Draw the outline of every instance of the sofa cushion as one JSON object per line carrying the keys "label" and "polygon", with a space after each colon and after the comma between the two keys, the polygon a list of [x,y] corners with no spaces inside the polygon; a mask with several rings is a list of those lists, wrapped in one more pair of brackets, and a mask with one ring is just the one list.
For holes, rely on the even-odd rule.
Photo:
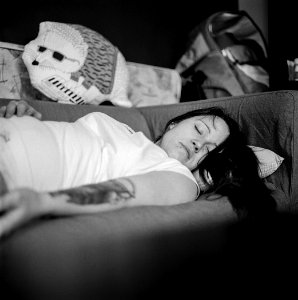
{"label": "sofa cushion", "polygon": [[[220,252],[226,240],[226,227],[235,221],[236,216],[227,200],[223,197],[222,201],[201,201],[171,206],[151,206],[126,208],[92,215],[67,218],[54,218],[39,220],[19,230],[10,238],[1,243],[0,252],[0,257],[5,257],[0,263],[1,270],[5,276],[7,287],[19,287],[9,290],[9,295],[19,292],[20,299],[24,299],[24,295],[30,295],[29,299],[67,299],[71,300],[94,299],[148,299],[143,297],[127,298],[128,292],[135,295],[145,287],[149,288],[151,282],[156,280],[159,273],[168,263],[175,262],[183,263],[184,257],[194,251],[197,258],[201,259],[212,251]],[[4,287],[3,283],[0,279],[1,292]],[[206,266],[210,267],[210,261]]]}

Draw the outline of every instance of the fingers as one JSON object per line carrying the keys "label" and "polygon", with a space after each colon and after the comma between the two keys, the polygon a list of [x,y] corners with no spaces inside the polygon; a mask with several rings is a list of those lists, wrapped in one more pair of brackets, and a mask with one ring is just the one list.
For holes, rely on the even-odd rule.
{"label": "fingers", "polygon": [[[28,105],[27,103],[21,100],[16,104],[14,112],[14,114],[15,112],[18,117],[20,117],[26,114],[26,111],[29,110]],[[9,112],[12,113],[12,112],[13,111]]]}
{"label": "fingers", "polygon": [[23,218],[23,210],[18,208],[19,199],[18,194],[14,192],[12,192],[4,195],[0,197],[0,238],[8,234],[13,230],[17,228],[22,222]]}
{"label": "fingers", "polygon": [[40,193],[30,189],[24,188],[20,188],[9,192],[4,195],[0,197],[0,238],[14,230],[33,219],[41,216],[44,212],[43,207],[41,201]]}
{"label": "fingers", "polygon": [[14,115],[16,110],[17,104],[17,102],[15,101],[10,101],[7,106],[5,106],[1,107],[1,112],[2,110],[3,117],[9,118],[13,115]]}
{"label": "fingers", "polygon": [[14,230],[18,228],[22,224],[23,220],[22,215],[23,217],[23,212],[20,210],[14,210],[7,212],[7,213],[0,217],[0,239],[9,234]]}
{"label": "fingers", "polygon": [[0,117],[10,118],[14,115],[16,115],[19,117],[26,115],[34,117],[38,119],[41,119],[42,115],[26,102],[27,101],[21,100],[17,100],[19,101],[12,100],[6,105],[8,106],[2,106],[0,109]]}
{"label": "fingers", "polygon": [[6,110],[6,106],[2,106],[1,108],[0,106],[0,117],[4,117],[5,115]]}
{"label": "fingers", "polygon": [[[19,100],[14,108],[14,114],[15,112],[17,116],[20,117],[24,115],[32,116],[38,119],[41,119],[41,116],[43,116],[25,101],[23,100]],[[13,108],[12,109],[13,111]]]}
{"label": "fingers", "polygon": [[30,112],[28,109],[27,114],[28,115],[32,116],[34,117],[40,120],[41,120],[42,116],[42,114],[31,107],[30,108]]}

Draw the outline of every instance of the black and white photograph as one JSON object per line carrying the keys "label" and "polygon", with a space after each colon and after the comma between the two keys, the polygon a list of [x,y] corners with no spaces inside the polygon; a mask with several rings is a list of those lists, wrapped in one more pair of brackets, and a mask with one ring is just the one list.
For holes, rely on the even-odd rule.
{"label": "black and white photograph", "polygon": [[296,40],[296,10],[294,1],[244,0],[174,1],[100,0],[30,1],[4,1],[1,5],[0,32],[0,292],[2,300],[69,300],[234,299],[291,299],[295,293],[298,252],[298,46]]}

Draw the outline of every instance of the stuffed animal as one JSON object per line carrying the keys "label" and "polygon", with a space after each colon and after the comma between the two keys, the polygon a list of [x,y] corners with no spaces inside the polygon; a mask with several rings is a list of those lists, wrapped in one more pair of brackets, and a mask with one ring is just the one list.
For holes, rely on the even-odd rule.
{"label": "stuffed animal", "polygon": [[109,101],[116,105],[130,107],[132,105],[127,96],[127,91],[129,76],[126,62],[124,57],[120,51],[104,37],[98,33],[84,26],[54,22],[41,22],[39,28],[39,32],[37,37],[25,46],[22,58],[27,68],[32,85],[41,92],[52,100],[59,102],[71,104],[99,104],[105,101]]}

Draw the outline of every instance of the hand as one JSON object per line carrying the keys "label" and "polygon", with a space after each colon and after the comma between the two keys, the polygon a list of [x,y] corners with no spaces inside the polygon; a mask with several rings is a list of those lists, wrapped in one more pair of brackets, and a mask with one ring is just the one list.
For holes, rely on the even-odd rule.
{"label": "hand", "polygon": [[30,189],[21,188],[21,189],[14,190],[0,196],[0,238],[8,234],[31,220],[40,216],[43,214],[43,199],[40,193],[34,191]]}
{"label": "hand", "polygon": [[23,100],[12,100],[5,106],[0,107],[0,117],[10,118],[11,116],[16,115],[19,117],[26,115],[34,117],[40,120],[42,116],[40,112],[37,111],[25,101]]}

